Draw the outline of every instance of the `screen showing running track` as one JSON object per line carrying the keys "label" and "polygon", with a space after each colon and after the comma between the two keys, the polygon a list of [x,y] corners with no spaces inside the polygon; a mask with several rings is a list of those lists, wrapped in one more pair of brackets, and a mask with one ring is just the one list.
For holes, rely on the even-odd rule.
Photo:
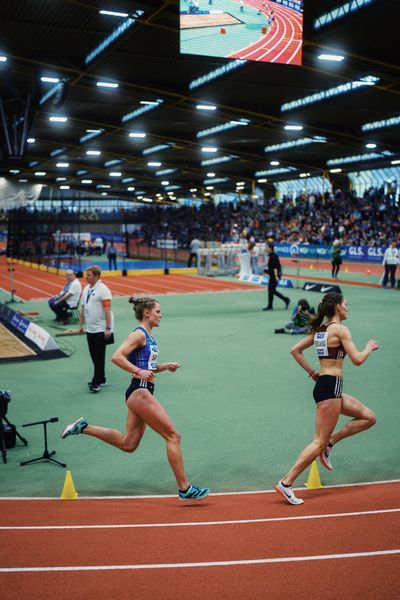
{"label": "screen showing running track", "polygon": [[181,53],[274,63],[301,65],[302,59],[303,24],[303,0],[180,0],[180,49]]}

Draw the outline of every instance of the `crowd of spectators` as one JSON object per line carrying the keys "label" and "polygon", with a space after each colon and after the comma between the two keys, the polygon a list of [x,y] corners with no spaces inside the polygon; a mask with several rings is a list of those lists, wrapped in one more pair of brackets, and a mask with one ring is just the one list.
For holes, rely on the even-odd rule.
{"label": "crowd of spectators", "polygon": [[386,246],[389,241],[400,237],[400,223],[398,199],[394,193],[385,193],[383,189],[370,188],[361,198],[350,192],[335,191],[334,195],[317,193],[293,197],[273,198],[266,200],[245,200],[240,202],[215,204],[211,201],[197,205],[158,205],[135,206],[131,210],[121,209],[110,212],[109,208],[103,213],[99,207],[92,211],[83,211],[77,214],[69,211],[39,211],[35,209],[18,209],[23,222],[25,216],[30,223],[56,220],[64,223],[62,231],[69,231],[68,226],[74,222],[73,217],[82,221],[106,221],[114,223],[115,233],[120,232],[122,223],[134,223],[143,243],[149,246],[157,246],[157,240],[166,238],[177,240],[179,248],[189,248],[191,240],[226,242],[237,241],[242,237],[251,238],[260,243],[271,237],[276,243],[282,242],[331,245],[336,238],[343,245]]}
{"label": "crowd of spectators", "polygon": [[162,207],[142,208],[142,233],[147,243],[152,246],[156,239],[164,236],[178,240],[180,247],[188,247],[193,237],[204,241],[213,240],[222,242],[237,241],[241,237],[245,236],[261,243],[270,237],[276,242],[282,242],[331,245],[336,238],[343,245],[385,246],[393,237],[397,239],[400,234],[400,218],[395,196],[391,194],[384,194],[383,190],[369,189],[361,199],[349,192],[336,192],[334,196],[327,194],[314,194],[293,198],[285,197],[280,201],[274,198],[260,202],[245,201],[240,203],[201,204],[198,208],[183,206],[166,210]]}

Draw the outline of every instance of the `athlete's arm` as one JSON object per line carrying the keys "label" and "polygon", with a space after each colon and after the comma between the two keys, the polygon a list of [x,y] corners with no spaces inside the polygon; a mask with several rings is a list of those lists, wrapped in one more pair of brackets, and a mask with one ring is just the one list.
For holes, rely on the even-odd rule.
{"label": "athlete's arm", "polygon": [[379,346],[375,340],[369,340],[366,345],[363,351],[358,351],[353,341],[352,342],[352,337],[348,328],[344,326],[340,325],[337,329],[337,335],[341,342],[351,361],[354,365],[359,366],[365,362],[371,353],[379,348]]}
{"label": "athlete's arm", "polygon": [[291,349],[291,353],[294,358],[298,363],[308,374],[312,379],[316,380],[319,376],[319,372],[313,368],[303,355],[303,351],[313,346],[314,340],[314,334],[309,334],[307,337],[301,340]]}
{"label": "athlete's arm", "polygon": [[154,377],[154,371],[144,370],[131,363],[127,358],[135,349],[145,346],[146,342],[146,337],[143,331],[138,330],[131,333],[114,353],[111,359],[112,362],[122,369],[135,376],[148,381],[153,381]]}
{"label": "athlete's arm", "polygon": [[179,363],[175,362],[170,362],[166,363],[162,363],[157,366],[156,372],[160,372],[168,370],[169,371],[174,372],[179,368],[182,366]]}

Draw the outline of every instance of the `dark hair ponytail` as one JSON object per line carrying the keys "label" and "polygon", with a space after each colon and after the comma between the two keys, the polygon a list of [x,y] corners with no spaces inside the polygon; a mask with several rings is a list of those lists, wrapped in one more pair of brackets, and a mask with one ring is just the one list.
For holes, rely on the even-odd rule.
{"label": "dark hair ponytail", "polygon": [[318,307],[317,313],[314,319],[311,321],[310,328],[313,333],[319,330],[325,317],[329,319],[335,315],[335,310],[337,305],[343,303],[343,295],[335,292],[330,292],[324,296]]}
{"label": "dark hair ponytail", "polygon": [[150,310],[159,302],[153,298],[147,297],[137,297],[131,296],[128,301],[129,303],[133,304],[133,308],[135,316],[138,321],[142,321],[143,319],[145,309]]}

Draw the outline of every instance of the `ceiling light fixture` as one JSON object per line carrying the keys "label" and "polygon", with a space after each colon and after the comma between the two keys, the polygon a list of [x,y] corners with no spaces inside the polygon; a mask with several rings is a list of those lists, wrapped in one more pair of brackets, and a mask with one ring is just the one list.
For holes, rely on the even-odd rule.
{"label": "ceiling light fixture", "polygon": [[135,24],[137,18],[143,15],[143,10],[136,10],[131,14],[129,19],[126,19],[117,27],[97,46],[86,56],[84,61],[86,65],[88,64],[97,56],[120,37],[126,30]]}
{"label": "ceiling light fixture", "polygon": [[342,4],[336,5],[326,12],[322,14],[314,20],[313,25],[314,29],[318,29],[335,21],[345,18],[347,15],[357,11],[367,5],[371,4],[377,0],[352,0]]}
{"label": "ceiling light fixture", "polygon": [[40,78],[42,82],[47,83],[59,83],[61,79],[54,77],[43,76]]}
{"label": "ceiling light fixture", "polygon": [[99,14],[110,16],[114,16],[124,18],[128,17],[130,15],[127,13],[119,12],[115,11],[107,10],[104,9],[99,11]]}
{"label": "ceiling light fixture", "polygon": [[313,137],[301,138],[294,141],[278,144],[271,145],[264,148],[264,152],[268,153],[286,149],[308,145],[314,143],[327,143],[327,138],[320,136],[315,136]]}
{"label": "ceiling light fixture", "polygon": [[26,139],[27,143],[32,144],[36,142],[36,139],[32,137],[30,137]]}
{"label": "ceiling light fixture", "polygon": [[367,123],[363,125],[362,124],[361,130],[364,131],[390,127],[400,125],[400,116],[393,117],[393,118],[372,122]]}
{"label": "ceiling light fixture", "polygon": [[377,77],[369,75],[359,80],[345,83],[329,89],[294,100],[284,104],[280,108],[281,112],[285,112],[325,100],[335,96],[351,92],[364,86],[375,85],[381,80]]}
{"label": "ceiling light fixture", "polygon": [[130,138],[136,138],[141,139],[146,138],[146,133],[138,132],[130,132],[129,135]]}
{"label": "ceiling light fixture", "polygon": [[91,156],[99,156],[101,155],[101,151],[97,150],[87,150],[86,153],[86,155]]}
{"label": "ceiling light fixture", "polygon": [[214,153],[218,151],[218,148],[213,146],[205,146],[201,148],[201,151],[205,153]]}
{"label": "ceiling light fixture", "polygon": [[212,71],[192,81],[189,85],[189,89],[192,90],[203,85],[208,83],[214,79],[221,77],[225,75],[231,71],[243,66],[248,62],[245,60],[235,59],[237,60],[232,60]]}
{"label": "ceiling light fixture", "polygon": [[303,126],[299,125],[285,125],[284,128],[285,130],[290,131],[301,131],[303,128]]}
{"label": "ceiling light fixture", "polygon": [[143,106],[124,115],[121,120],[124,123],[129,121],[149,111],[153,110],[158,107],[165,102],[161,99],[157,99],[155,103],[153,104],[148,104]]}
{"label": "ceiling light fixture", "polygon": [[340,62],[344,60],[344,56],[343,55],[339,55],[324,53],[323,53],[318,56],[319,61],[320,60],[327,61]]}
{"label": "ceiling light fixture", "polygon": [[106,88],[115,89],[119,87],[119,84],[115,82],[109,82],[100,81],[96,82],[96,84],[97,87]]}
{"label": "ceiling light fixture", "polygon": [[87,133],[84,136],[80,137],[80,142],[81,144],[102,134],[103,132],[104,134],[104,129],[97,129],[95,130],[86,130]]}
{"label": "ceiling light fixture", "polygon": [[215,111],[217,108],[217,106],[215,105],[197,104],[196,107],[197,110],[210,111]]}
{"label": "ceiling light fixture", "polygon": [[65,123],[68,121],[68,117],[62,116],[50,116],[49,119],[50,122],[61,123]]}

